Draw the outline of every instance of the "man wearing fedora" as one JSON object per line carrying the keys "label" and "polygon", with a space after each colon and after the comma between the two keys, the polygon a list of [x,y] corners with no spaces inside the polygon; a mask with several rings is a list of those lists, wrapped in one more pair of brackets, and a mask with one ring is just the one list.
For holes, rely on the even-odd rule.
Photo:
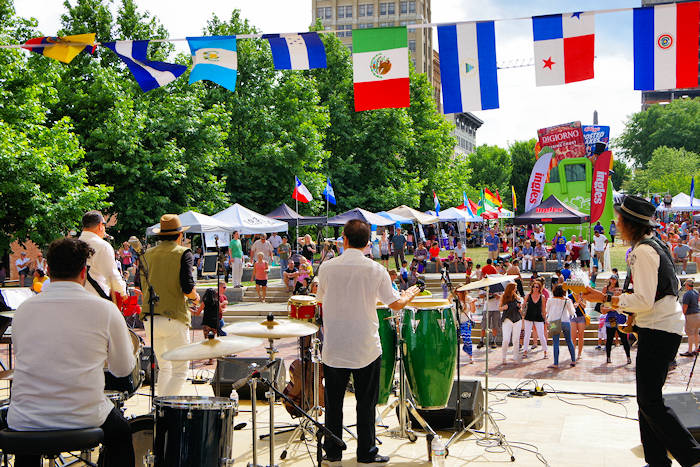
{"label": "man wearing fedora", "polygon": [[95,252],[88,260],[87,279],[85,283],[85,289],[93,294],[109,300],[112,292],[117,292],[123,296],[126,296],[126,284],[116,265],[114,251],[112,245],[105,240],[106,232],[106,222],[100,211],[93,210],[85,213],[82,219],[82,231],[79,239],[87,243]]}
{"label": "man wearing fedora", "polygon": [[674,264],[668,247],[653,236],[653,229],[658,225],[654,222],[655,206],[638,196],[626,196],[622,204],[615,204],[618,231],[623,240],[633,245],[628,260],[630,273],[634,282],[633,292],[615,296],[587,288],[584,298],[590,301],[604,302],[613,308],[634,314],[638,336],[638,348],[636,364],[637,399],[641,441],[648,466],[672,466],[667,451],[683,466],[692,466],[700,463],[700,445],[680,422],[674,411],[665,404],[662,394],[670,363],[675,359],[684,331],[684,317],[677,299],[680,284],[675,272]]}
{"label": "man wearing fedora", "polygon": [[[157,246],[148,249],[142,257],[148,269],[148,283],[142,273],[141,282],[143,286],[143,303],[148,303],[149,297],[148,288],[144,285],[150,283],[159,298],[154,307],[154,324],[153,349],[160,368],[156,391],[159,396],[179,395],[182,386],[186,380],[187,372],[187,361],[177,362],[165,360],[161,357],[167,351],[189,343],[189,329],[191,322],[190,311],[186,304],[186,299],[200,300],[195,285],[195,280],[192,274],[194,258],[191,250],[181,245],[183,234],[188,228],[182,226],[178,216],[174,214],[166,214],[161,217],[159,227],[153,230],[160,240]],[[144,307],[141,318],[148,319],[148,307]]]}

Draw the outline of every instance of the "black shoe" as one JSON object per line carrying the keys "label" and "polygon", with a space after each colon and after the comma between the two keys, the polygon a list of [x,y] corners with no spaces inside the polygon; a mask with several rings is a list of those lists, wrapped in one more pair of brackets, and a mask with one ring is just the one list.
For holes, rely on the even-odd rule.
{"label": "black shoe", "polygon": [[482,349],[480,348],[484,347],[484,342],[479,342],[478,346],[477,344],[477,349]]}
{"label": "black shoe", "polygon": [[322,466],[335,467],[341,467],[342,465],[341,458],[329,458],[325,455],[324,454],[322,462]]}
{"label": "black shoe", "polygon": [[611,358],[609,357],[607,357],[607,363],[610,364],[611,362]]}
{"label": "black shoe", "polygon": [[632,363],[631,357],[627,357],[627,363],[628,365]]}
{"label": "black shoe", "polygon": [[362,460],[358,459],[357,462],[358,464],[371,465],[384,465],[388,463],[390,459],[388,456],[383,456],[376,454],[373,459]]}
{"label": "black shoe", "polygon": [[695,356],[695,353],[693,352],[685,352],[678,355],[686,357],[691,357]]}

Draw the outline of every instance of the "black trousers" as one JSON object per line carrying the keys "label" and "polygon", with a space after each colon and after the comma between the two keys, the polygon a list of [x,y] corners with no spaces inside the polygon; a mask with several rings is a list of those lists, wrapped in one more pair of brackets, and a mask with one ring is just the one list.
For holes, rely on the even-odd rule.
{"label": "black trousers", "polygon": [[683,466],[692,466],[700,461],[700,446],[680,421],[673,410],[665,405],[662,395],[662,388],[666,380],[669,364],[675,359],[681,340],[680,335],[654,329],[638,328],[639,332],[638,350],[636,361],[636,379],[637,397],[640,432],[645,458],[650,467],[671,466],[671,462],[667,456],[667,450],[671,452],[675,459]]}
{"label": "black trousers", "polygon": [[405,260],[405,254],[403,250],[402,250],[398,252],[394,252],[392,256],[393,256],[395,263],[397,271],[402,267],[403,260],[404,262]]}
{"label": "black trousers", "polygon": [[[366,461],[374,458],[378,452],[375,442],[375,410],[378,398],[381,356],[367,366],[359,369],[336,368],[323,364],[325,383],[325,424],[328,429],[342,440],[343,412],[343,401],[350,375],[352,374],[356,401],[357,427],[358,444],[357,449],[357,461]],[[339,460],[342,456],[341,449],[331,440],[327,438],[324,441],[324,449],[328,458],[334,460]]]}
{"label": "black trousers", "polygon": [[[135,465],[135,459],[132,438],[131,428],[128,422],[117,408],[113,408],[100,428],[104,431],[103,451],[97,464],[103,467],[131,467]],[[39,456],[17,456],[15,460],[15,467],[36,467],[42,465]]]}
{"label": "black trousers", "polygon": [[616,327],[606,327],[606,353],[607,357],[610,357],[615,335],[617,333],[620,337],[621,341],[627,357],[630,357],[630,345],[626,334],[622,332]]}

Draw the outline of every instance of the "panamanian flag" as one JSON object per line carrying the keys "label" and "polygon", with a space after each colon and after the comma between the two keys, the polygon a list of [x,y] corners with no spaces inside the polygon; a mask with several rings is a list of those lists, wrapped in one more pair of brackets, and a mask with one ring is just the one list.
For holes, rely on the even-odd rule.
{"label": "panamanian flag", "polygon": [[272,52],[274,68],[278,70],[301,70],[321,68],[327,68],[325,47],[317,32],[307,32],[296,34],[266,34],[262,37],[268,40]]}
{"label": "panamanian flag", "polygon": [[295,186],[292,198],[303,203],[308,203],[313,199],[311,194],[307,187],[295,176]]}
{"label": "panamanian flag", "polygon": [[235,90],[237,75],[237,45],[235,36],[208,36],[206,37],[187,37],[192,56],[193,67],[190,73],[189,80],[190,84],[200,80],[208,80],[220,85],[231,91]]}
{"label": "panamanian flag", "polygon": [[175,80],[187,70],[186,66],[182,65],[149,60],[147,57],[148,40],[141,40],[139,41],[119,41],[103,43],[102,45],[113,51],[127,66],[133,75],[140,87],[144,92],[166,85]]}
{"label": "panamanian flag", "polygon": [[700,2],[686,2],[688,3],[667,4],[633,9],[633,22],[634,90],[659,90],[698,87],[698,67],[700,8]]}

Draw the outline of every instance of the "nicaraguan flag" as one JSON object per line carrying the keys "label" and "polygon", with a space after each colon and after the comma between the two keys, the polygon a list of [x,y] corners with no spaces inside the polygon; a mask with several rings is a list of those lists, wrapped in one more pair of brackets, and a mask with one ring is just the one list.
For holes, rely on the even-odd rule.
{"label": "nicaraguan flag", "polygon": [[273,57],[274,68],[278,70],[288,69],[295,70],[301,70],[327,67],[325,47],[317,32],[307,32],[296,34],[265,34],[262,38],[267,39],[270,44]]}
{"label": "nicaraguan flag", "polygon": [[436,213],[436,215],[439,215],[440,208],[441,208],[438,197],[437,196],[434,190],[433,191],[434,205],[434,209]]}
{"label": "nicaraguan flag", "polygon": [[182,65],[148,60],[147,56],[148,40],[141,40],[139,41],[120,41],[103,43],[102,45],[108,48],[118,55],[119,57],[127,66],[144,92],[163,86],[175,80],[187,70],[187,66]]}
{"label": "nicaraguan flag", "polygon": [[695,194],[695,190],[694,177],[691,178],[690,197],[690,206],[693,206],[693,203]]}
{"label": "nicaraguan flag", "polygon": [[188,80],[190,84],[200,80],[208,80],[218,84],[231,91],[235,90],[237,75],[237,48],[235,36],[209,36],[205,37],[187,37],[192,56],[193,66]]}
{"label": "nicaraguan flag", "polygon": [[323,195],[324,195],[330,204],[336,205],[336,199],[334,193],[334,191],[329,178],[327,178],[327,183],[325,189],[324,187]]}
{"label": "nicaraguan flag", "polygon": [[438,32],[440,63],[440,69],[444,114],[459,113],[468,111],[494,109],[499,107],[496,53],[494,21],[438,26]]}
{"label": "nicaraguan flag", "polygon": [[295,186],[292,198],[303,203],[308,203],[313,199],[311,194],[305,185],[295,176]]}
{"label": "nicaraguan flag", "polygon": [[633,9],[633,22],[634,90],[659,90],[698,87],[699,20],[700,14],[699,2],[688,2],[686,3],[667,4]]}

